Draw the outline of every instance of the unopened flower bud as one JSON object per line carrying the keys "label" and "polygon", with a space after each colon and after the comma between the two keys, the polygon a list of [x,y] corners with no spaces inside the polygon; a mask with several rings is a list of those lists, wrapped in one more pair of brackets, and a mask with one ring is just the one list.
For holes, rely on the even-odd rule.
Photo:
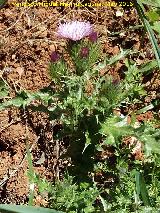
{"label": "unopened flower bud", "polygon": [[120,80],[121,79],[117,78],[113,80],[112,83],[114,86],[118,86],[120,82]]}
{"label": "unopened flower bud", "polygon": [[89,40],[92,42],[97,42],[98,36],[97,32],[92,32],[89,36]]}
{"label": "unopened flower bud", "polygon": [[88,57],[89,53],[89,48],[87,47],[82,47],[80,52],[80,56],[83,58],[84,58]]}
{"label": "unopened flower bud", "polygon": [[53,63],[58,61],[60,59],[60,55],[55,51],[52,52],[50,58],[51,56],[51,62],[53,62]]}

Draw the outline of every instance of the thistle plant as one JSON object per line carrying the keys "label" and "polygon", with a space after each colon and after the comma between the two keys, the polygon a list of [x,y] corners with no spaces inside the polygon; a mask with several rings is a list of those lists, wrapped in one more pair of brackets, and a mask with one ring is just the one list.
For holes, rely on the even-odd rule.
{"label": "thistle plant", "polygon": [[[57,81],[57,77],[59,80],[59,92],[60,92],[58,96],[63,98],[63,102],[60,108],[64,108],[66,106],[67,115],[68,121],[70,116],[72,121],[79,120],[78,116],[85,111],[91,111],[97,106],[93,107],[95,103],[96,106],[96,96],[99,91],[98,86],[99,87],[96,81],[101,81],[98,75],[98,70],[93,70],[93,66],[97,61],[100,56],[100,50],[99,45],[97,41],[97,33],[93,29],[91,24],[87,22],[82,22],[76,21],[71,23],[60,24],[57,32],[57,36],[61,38],[65,38],[67,43],[66,51],[67,51],[74,65],[74,69],[73,72],[68,68],[62,55],[60,59],[58,53],[54,52],[51,54],[50,73],[53,81]],[[90,82],[92,82],[90,86],[92,87],[93,91],[91,92],[92,96],[89,98],[87,92],[88,90],[87,88]],[[88,98],[90,103],[89,105],[87,102]],[[65,118],[65,113],[61,115]],[[88,106],[91,104],[93,106]],[[91,107],[92,109],[88,109]]]}

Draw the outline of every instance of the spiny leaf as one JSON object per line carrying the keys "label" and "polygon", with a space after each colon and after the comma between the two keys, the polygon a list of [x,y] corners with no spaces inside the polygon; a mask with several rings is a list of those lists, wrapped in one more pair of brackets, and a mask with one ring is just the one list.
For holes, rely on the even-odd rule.
{"label": "spiny leaf", "polygon": [[157,60],[153,60],[148,62],[147,62],[142,65],[141,65],[140,69],[143,74],[151,74],[149,73],[153,72],[153,70],[155,70],[158,66]]}
{"label": "spiny leaf", "polygon": [[0,79],[0,99],[7,96],[9,92],[7,87],[4,81]]}
{"label": "spiny leaf", "polygon": [[149,110],[153,109],[154,107],[154,105],[152,104],[147,105],[149,106],[144,107],[136,112],[138,114],[144,113],[148,111]]}

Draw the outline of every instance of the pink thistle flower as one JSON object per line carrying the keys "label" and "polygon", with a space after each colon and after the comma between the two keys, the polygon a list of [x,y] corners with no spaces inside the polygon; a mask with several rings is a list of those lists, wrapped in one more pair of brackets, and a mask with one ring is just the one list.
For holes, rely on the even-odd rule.
{"label": "pink thistle flower", "polygon": [[72,22],[61,24],[59,25],[58,32],[57,31],[58,36],[62,38],[66,38],[71,40],[76,41],[80,40],[85,37],[90,35],[93,32],[92,25],[88,22],[72,21]]}

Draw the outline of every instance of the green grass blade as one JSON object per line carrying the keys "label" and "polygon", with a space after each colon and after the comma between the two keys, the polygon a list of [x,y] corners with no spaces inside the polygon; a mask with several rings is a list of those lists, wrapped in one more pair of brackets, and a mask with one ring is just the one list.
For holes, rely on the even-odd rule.
{"label": "green grass blade", "polygon": [[3,213],[62,213],[64,212],[54,210],[52,209],[40,207],[33,207],[29,206],[17,205],[4,204],[0,204],[0,212]]}
{"label": "green grass blade", "polygon": [[145,206],[151,206],[151,205],[148,193],[144,179],[144,177],[141,172],[137,171],[136,174],[135,179],[136,177],[136,188],[138,196],[141,195],[142,200]]}
{"label": "green grass blade", "polygon": [[4,7],[7,2],[6,0],[0,0],[0,9]]}
{"label": "green grass blade", "polygon": [[139,198],[140,195],[140,174],[137,170],[135,175],[136,185],[136,191]]}
{"label": "green grass blade", "polygon": [[142,7],[141,1],[138,1],[138,4],[136,0],[135,0],[135,6],[140,17],[141,21],[142,21],[145,28],[148,33],[150,40],[152,44],[153,48],[157,61],[159,67],[160,69],[160,49],[158,45],[157,40],[154,35],[154,33],[146,17],[142,8]]}
{"label": "green grass blade", "polygon": [[155,7],[160,7],[160,1],[158,0],[141,0],[142,3],[148,5]]}
{"label": "green grass blade", "polygon": [[150,206],[152,204],[150,202],[148,193],[145,182],[144,177],[141,173],[140,176],[141,193],[142,199],[144,203],[146,206]]}

